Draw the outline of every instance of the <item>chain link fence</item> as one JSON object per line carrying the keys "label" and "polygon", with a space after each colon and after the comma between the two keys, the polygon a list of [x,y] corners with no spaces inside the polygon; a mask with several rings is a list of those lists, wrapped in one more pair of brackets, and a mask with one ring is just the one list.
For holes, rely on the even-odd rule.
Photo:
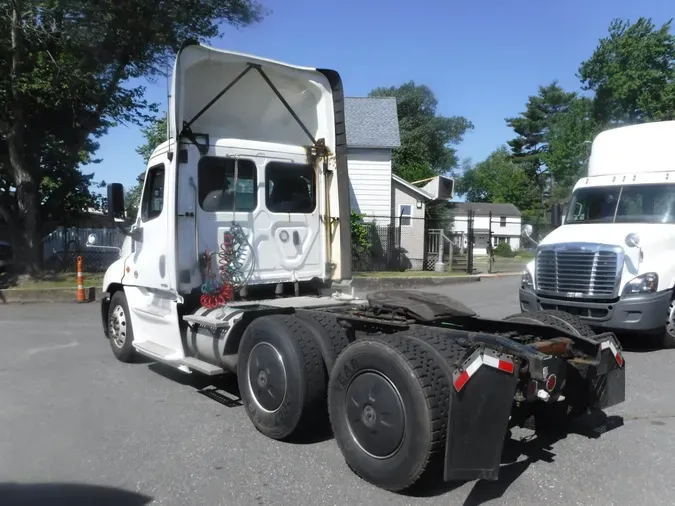
{"label": "chain link fence", "polygon": [[[352,222],[352,271],[357,272],[400,271],[434,271],[440,262],[445,270],[468,272],[504,272],[508,270],[518,270],[526,259],[509,259],[505,257],[521,257],[529,245],[527,239],[521,237],[521,220],[514,216],[505,217],[461,212],[439,218],[432,217],[418,218],[407,216],[369,216]],[[547,234],[551,230],[543,225],[535,229],[535,234]],[[492,254],[492,263],[497,265],[496,271],[489,262],[491,252],[497,251],[497,258]]]}
{"label": "chain link fence", "polygon": [[120,248],[124,240],[124,236],[118,229],[104,228],[69,228],[59,227],[43,239],[43,264],[46,269],[56,272],[75,272],[77,267],[77,258],[82,256],[84,272],[104,272],[113,262],[119,258],[119,251],[112,249],[101,249],[94,247],[86,247],[87,241],[90,234],[96,234],[96,246],[106,246]]}

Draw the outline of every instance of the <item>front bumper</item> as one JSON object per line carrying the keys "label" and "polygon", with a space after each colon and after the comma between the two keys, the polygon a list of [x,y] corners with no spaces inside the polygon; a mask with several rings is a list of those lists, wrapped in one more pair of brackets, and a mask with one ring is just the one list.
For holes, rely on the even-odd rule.
{"label": "front bumper", "polygon": [[575,315],[591,326],[613,331],[640,332],[658,331],[665,326],[668,308],[673,295],[672,289],[651,294],[637,295],[621,299],[611,303],[604,303],[564,299],[554,299],[537,295],[531,288],[525,288],[521,287],[519,291],[520,308],[523,312],[543,310],[561,310]]}

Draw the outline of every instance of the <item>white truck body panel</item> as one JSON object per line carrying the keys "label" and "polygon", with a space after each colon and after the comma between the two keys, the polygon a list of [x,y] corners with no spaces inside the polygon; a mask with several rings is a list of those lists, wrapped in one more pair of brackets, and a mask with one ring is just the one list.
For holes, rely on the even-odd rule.
{"label": "white truck body panel", "polygon": [[591,155],[589,159],[588,175],[592,177],[606,175],[614,176],[639,173],[671,172],[675,171],[675,121],[665,121],[626,126],[603,131],[593,140]]}
{"label": "white truck body panel", "polygon": [[[246,286],[333,280],[339,281],[351,272],[344,260],[351,256],[341,219],[349,219],[347,160],[339,157],[346,149],[343,131],[336,131],[343,123],[343,111],[335,111],[334,99],[341,100],[342,87],[337,72],[285,64],[271,60],[191,43],[182,48],[175,61],[169,105],[168,140],[155,148],[149,160],[139,210],[121,252],[104,276],[104,291],[124,290],[134,334],[133,345],[138,351],[186,370],[205,366],[192,361],[188,366],[181,334],[181,306],[187,297],[199,298],[209,273],[204,267],[208,251],[212,275],[219,276],[219,266],[228,264],[220,255],[226,233],[236,224],[245,236],[239,269]],[[299,307],[309,302],[295,296],[289,304]],[[227,311],[221,308],[213,317]]]}
{"label": "white truck body panel", "polygon": [[[538,246],[537,254],[543,263],[557,257],[555,268],[548,264],[539,284],[547,287],[537,286],[537,260],[530,262],[526,269],[532,280],[532,287],[521,287],[521,308],[532,307],[574,309],[580,316],[607,311],[605,320],[588,317],[588,322],[619,330],[648,330],[673,318],[672,293],[675,281],[675,120],[636,125],[612,129],[599,134],[593,142],[587,177],[581,178],[574,187],[569,211],[562,225],[547,235]],[[592,250],[603,250],[596,258],[618,252],[616,257],[621,263],[616,270],[616,290],[610,294],[608,288],[610,267],[598,261],[598,276],[604,275],[604,298],[594,294],[595,267],[589,271],[588,263]],[[626,295],[623,291],[631,280],[648,273],[657,273],[658,281],[655,292]],[[639,246],[628,246],[627,239],[632,233],[639,238]],[[576,273],[573,266],[575,258],[580,259]],[[567,255],[567,260],[561,260],[561,255]],[[588,291],[583,291],[584,282]]]}

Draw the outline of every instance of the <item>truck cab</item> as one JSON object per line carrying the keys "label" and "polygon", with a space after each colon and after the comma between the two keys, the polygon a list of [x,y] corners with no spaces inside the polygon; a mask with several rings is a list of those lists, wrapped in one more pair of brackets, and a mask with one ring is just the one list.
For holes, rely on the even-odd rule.
{"label": "truck cab", "polygon": [[561,225],[544,238],[537,246],[535,259],[526,266],[519,292],[521,310],[525,312],[546,309],[560,310],[576,315],[592,327],[616,332],[657,335],[664,347],[675,348],[675,309],[673,295],[675,280],[675,169],[675,122],[667,121],[614,128],[601,133],[593,140],[587,176],[576,183]]}

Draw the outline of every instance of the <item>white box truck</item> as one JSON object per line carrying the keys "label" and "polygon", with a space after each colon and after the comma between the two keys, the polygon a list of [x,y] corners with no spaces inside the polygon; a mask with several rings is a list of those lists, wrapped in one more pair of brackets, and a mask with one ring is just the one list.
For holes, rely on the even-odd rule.
{"label": "white box truck", "polygon": [[[675,307],[673,293],[675,282],[675,120],[619,127],[603,131],[592,142],[587,176],[580,179],[574,187],[567,210],[562,215],[562,225],[552,231],[537,246],[535,259],[526,266],[519,292],[521,310],[525,312],[546,309],[563,311],[576,316],[595,329],[625,333],[636,333],[658,338],[663,347],[675,348]],[[524,226],[524,235],[532,231]]]}
{"label": "white box truck", "polygon": [[[275,440],[296,439],[330,423],[338,445],[350,468],[372,484],[394,491],[408,489],[426,475],[442,469],[444,479],[497,479],[503,444],[510,427],[534,422],[535,429],[561,424],[588,408],[602,409],[625,400],[625,364],[618,341],[612,333],[596,334],[573,316],[545,310],[500,320],[481,318],[460,303],[443,296],[411,290],[379,291],[360,299],[346,292],[351,275],[350,211],[342,84],[338,72],[291,65],[187,42],[177,56],[173,74],[168,140],[156,148],[149,159],[138,216],[126,235],[119,257],[105,273],[101,309],[102,328],[118,361],[131,362],[138,353],[189,374],[236,374],[243,408],[257,430]],[[118,183],[108,187],[108,213],[113,221],[124,215],[124,191]]]}

